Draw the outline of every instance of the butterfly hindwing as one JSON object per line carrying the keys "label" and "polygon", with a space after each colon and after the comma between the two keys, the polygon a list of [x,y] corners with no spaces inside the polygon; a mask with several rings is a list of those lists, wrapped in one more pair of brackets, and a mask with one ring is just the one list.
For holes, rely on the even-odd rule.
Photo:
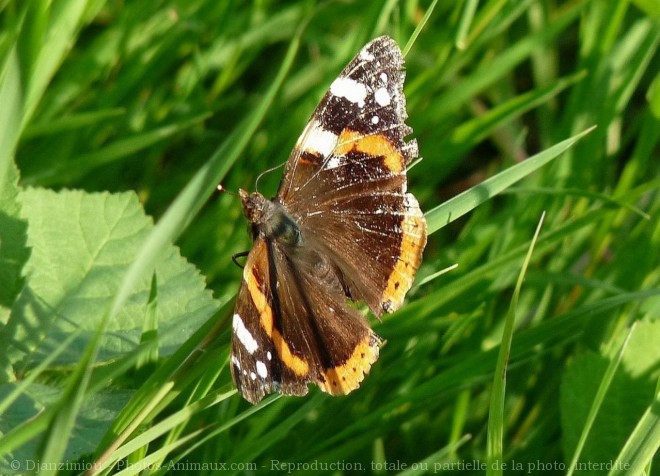
{"label": "butterfly hindwing", "polygon": [[357,388],[377,357],[381,340],[369,327],[362,315],[346,305],[338,283],[329,282],[327,288],[320,290],[317,284],[327,277],[319,256],[313,253],[303,256],[291,256],[276,242],[260,239],[255,243],[244,269],[244,276],[233,321],[231,368],[234,380],[241,394],[252,403],[257,403],[268,393],[279,391],[286,395],[306,395],[308,383],[315,383],[326,392],[333,394],[345,394]]}
{"label": "butterfly hindwing", "polygon": [[266,250],[266,242],[262,239],[258,239],[254,244],[244,269],[243,278],[237,299],[232,322],[232,346],[230,364],[233,379],[240,393],[250,402],[257,403],[267,394],[278,390],[282,372],[282,365],[275,348],[271,333],[264,327],[263,322],[269,305],[269,299],[266,293],[260,296],[250,289],[260,285],[256,276],[268,276],[269,271]]}

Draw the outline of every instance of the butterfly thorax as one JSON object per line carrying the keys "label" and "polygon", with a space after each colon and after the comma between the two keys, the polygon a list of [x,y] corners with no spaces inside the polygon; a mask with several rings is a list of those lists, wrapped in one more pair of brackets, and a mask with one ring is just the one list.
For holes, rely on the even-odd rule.
{"label": "butterfly thorax", "polygon": [[302,241],[301,237],[300,228],[291,216],[287,213],[282,204],[275,200],[268,200],[264,196],[257,192],[250,194],[243,189],[239,189],[239,194],[242,203],[243,211],[250,224],[250,233],[253,241],[260,235],[273,239],[283,244],[294,246],[300,245]]}

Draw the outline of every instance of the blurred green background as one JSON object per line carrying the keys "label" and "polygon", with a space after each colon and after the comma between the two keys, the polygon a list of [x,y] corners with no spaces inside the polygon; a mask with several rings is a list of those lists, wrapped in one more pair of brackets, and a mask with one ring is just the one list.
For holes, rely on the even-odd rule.
{"label": "blurred green background", "polygon": [[[607,474],[616,461],[630,465],[620,474],[636,474],[648,465],[660,444],[658,381],[660,366],[659,231],[660,137],[660,5],[657,0],[505,1],[161,1],[61,0],[52,2],[0,0],[0,177],[6,197],[0,211],[13,219],[17,244],[0,234],[3,342],[8,350],[3,362],[0,472],[20,474],[28,461],[121,462],[113,471],[141,474],[183,472],[207,474],[257,474],[270,470],[280,473],[369,474],[484,474],[486,462],[506,463],[505,474],[567,474],[576,460],[581,474]],[[409,187],[426,211],[590,127],[597,127],[546,166],[446,226],[437,213],[415,286],[402,310],[371,324],[387,342],[362,388],[345,397],[331,398],[314,387],[306,398],[271,398],[255,409],[234,394],[227,366],[230,316],[242,273],[230,256],[251,247],[237,197],[213,190],[218,181],[228,190],[254,189],[258,174],[285,161],[319,99],[345,64],[371,39],[383,33],[392,36],[406,52],[408,122],[424,159],[409,171]],[[111,221],[109,211],[131,210],[141,216],[140,207],[160,225],[153,230],[146,219],[119,224],[144,231],[127,248],[119,241],[108,262],[98,257],[81,263],[71,238],[80,234],[82,244]],[[547,213],[519,294],[514,288],[542,212]],[[87,283],[92,268],[99,306],[79,307],[81,283]],[[57,307],[40,293],[36,275],[46,268],[51,292],[62,283]],[[58,347],[72,332],[75,313],[88,328],[69,348],[71,356]],[[258,189],[267,196],[275,194],[282,169],[264,175]],[[32,321],[25,309],[28,288],[44,306]],[[505,388],[497,358],[500,351],[509,356]],[[123,287],[139,281],[141,288],[126,301]],[[99,249],[108,251],[115,235],[111,229]],[[86,277],[73,285],[67,265]],[[171,239],[201,276],[181,261]],[[455,270],[438,276],[437,272],[457,263]],[[94,348],[96,329],[103,343]],[[511,354],[505,344],[513,331]]]}

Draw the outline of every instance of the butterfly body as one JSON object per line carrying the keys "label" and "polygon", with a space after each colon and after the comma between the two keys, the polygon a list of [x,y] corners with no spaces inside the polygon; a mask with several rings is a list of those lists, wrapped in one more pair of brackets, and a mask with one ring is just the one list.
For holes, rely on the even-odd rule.
{"label": "butterfly body", "polygon": [[348,300],[364,302],[376,316],[399,309],[414,278],[426,240],[426,224],[416,199],[407,190],[406,167],[418,154],[416,141],[403,139],[413,131],[405,124],[406,113],[403,92],[403,58],[397,44],[389,37],[380,37],[367,44],[332,84],[306,126],[289,159],[276,197],[270,200],[257,193],[239,192],[254,244],[246,262],[233,320],[231,371],[240,393],[252,403],[258,403],[266,394],[276,391],[289,395],[305,395],[311,382],[332,395],[347,394],[358,387],[378,357],[381,340],[370,327],[362,313],[348,304]]}

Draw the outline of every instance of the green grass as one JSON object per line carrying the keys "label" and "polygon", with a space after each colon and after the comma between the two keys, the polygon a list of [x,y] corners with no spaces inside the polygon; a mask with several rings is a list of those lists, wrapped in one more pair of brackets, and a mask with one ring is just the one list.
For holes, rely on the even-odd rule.
{"label": "green grass", "polygon": [[[391,474],[656,474],[660,436],[660,74],[658,0],[474,2],[389,1],[297,2],[188,1],[132,2],[92,0],[0,1],[0,355],[0,474],[51,473],[78,474],[91,467],[90,474],[258,474],[262,473]],[[233,302],[241,277],[230,256],[250,246],[238,200],[214,187],[253,189],[257,174],[284,161],[323,92],[361,46],[379,34],[391,34],[406,51],[408,117],[424,159],[409,170],[409,186],[426,212],[430,236],[416,284],[400,311],[371,324],[387,342],[362,388],[343,398],[330,397],[314,387],[306,398],[272,396],[254,408],[235,394],[227,366]],[[260,192],[274,194],[282,171],[276,170],[260,180]]]}

